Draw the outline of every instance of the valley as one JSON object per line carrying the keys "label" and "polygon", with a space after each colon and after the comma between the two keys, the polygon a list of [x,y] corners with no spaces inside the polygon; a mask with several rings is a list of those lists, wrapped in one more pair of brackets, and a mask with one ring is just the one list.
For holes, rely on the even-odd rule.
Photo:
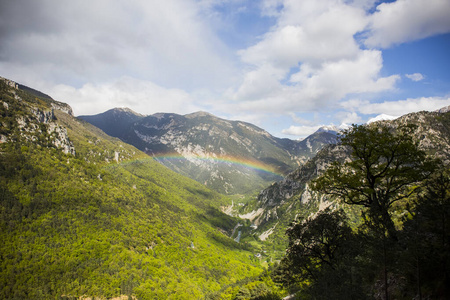
{"label": "valley", "polygon": [[[415,272],[409,265],[417,252],[401,255],[403,244],[417,238],[417,211],[423,207],[435,213],[437,206],[427,207],[423,199],[439,199],[443,214],[448,211],[448,166],[450,162],[450,113],[446,110],[408,114],[394,120],[387,120],[354,127],[340,133],[324,128],[300,141],[276,138],[264,130],[249,123],[222,119],[203,111],[186,115],[163,113],[146,116],[120,107],[98,115],[74,117],[70,106],[33,89],[2,78],[0,82],[0,196],[1,260],[0,297],[6,299],[71,299],[127,297],[131,299],[277,299],[295,293],[306,298],[326,290],[320,285],[327,281],[334,296],[340,294],[331,288],[341,285],[359,297],[370,299],[388,287],[375,286],[373,279],[399,278]],[[378,143],[393,151],[392,158],[383,151],[369,166],[383,166],[390,172],[390,163],[407,154],[397,154],[397,141],[403,128],[410,128],[405,143],[406,153],[416,152],[421,161],[433,160],[432,171],[420,170],[425,176],[415,181],[397,182],[398,174],[388,183],[402,191],[401,200],[385,211],[399,235],[396,241],[378,229],[387,226],[372,215],[374,209],[349,203],[317,184],[318,180],[334,175],[328,171],[343,165],[339,171],[344,173],[358,162],[352,142],[345,143],[359,127],[374,135],[385,129],[383,135],[369,141],[376,151]],[[321,243],[336,242],[337,257],[301,260],[315,255],[292,256],[303,241],[329,225],[340,230]],[[364,269],[376,270],[383,264],[372,257],[381,247],[388,243],[391,257],[406,261],[403,266],[388,262],[385,249],[384,267],[396,272],[369,274]],[[425,223],[423,236],[449,237],[445,231],[435,231],[431,216]],[[433,287],[434,276],[425,275],[424,292],[434,296],[445,282],[438,281],[439,289]],[[355,284],[336,275],[345,274],[347,265],[366,281]],[[389,293],[400,296],[402,288],[414,286],[415,282],[399,283],[393,280]],[[445,243],[437,248],[444,255],[440,262],[445,261],[449,245]],[[312,272],[296,269],[296,265],[314,266]],[[303,238],[295,240],[297,227]],[[357,255],[359,264],[348,261]],[[383,144],[383,136],[393,139]],[[403,167],[402,160],[393,170]],[[414,163],[406,161],[406,170]],[[443,187],[437,192],[431,187]]]}
{"label": "valley", "polygon": [[127,109],[116,108],[95,116],[79,116],[84,120],[103,130],[108,134],[134,146],[152,156],[164,165],[177,172],[193,179],[221,193],[230,195],[235,194],[251,194],[257,192],[273,182],[279,180],[315,154],[325,145],[336,142],[336,133],[327,131],[320,131],[301,141],[277,138],[260,128],[245,122],[225,120],[204,112],[198,112],[183,116],[175,114],[161,113],[148,116],[144,116]]}

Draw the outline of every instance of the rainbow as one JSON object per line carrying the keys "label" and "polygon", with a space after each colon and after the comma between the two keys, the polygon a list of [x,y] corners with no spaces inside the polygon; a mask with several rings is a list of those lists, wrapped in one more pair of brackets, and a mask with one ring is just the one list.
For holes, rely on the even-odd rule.
{"label": "rainbow", "polygon": [[204,156],[191,154],[186,156],[176,153],[170,154],[156,154],[151,155],[154,159],[160,162],[166,160],[181,161],[179,160],[190,161],[200,161],[220,163],[242,167],[260,172],[268,173],[280,177],[284,177],[284,175],[271,166],[263,163],[259,161],[235,157],[227,155],[228,156]]}

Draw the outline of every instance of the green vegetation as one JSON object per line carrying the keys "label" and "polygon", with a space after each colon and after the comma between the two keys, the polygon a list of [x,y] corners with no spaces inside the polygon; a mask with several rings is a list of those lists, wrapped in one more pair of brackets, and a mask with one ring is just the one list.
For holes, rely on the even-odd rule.
{"label": "green vegetation", "polygon": [[[85,296],[106,298],[127,295],[143,299],[201,299],[205,297],[233,299],[239,291],[235,287],[246,278],[254,278],[262,272],[259,262],[253,258],[253,250],[250,245],[238,244],[228,237],[239,220],[219,212],[218,206],[229,204],[229,200],[198,183],[174,173],[136,149],[104,134],[96,128],[57,110],[51,113],[52,100],[39,98],[22,90],[12,90],[0,81],[1,135],[7,139],[0,147],[0,270],[0,299],[53,299]],[[65,128],[70,143],[75,149],[75,154],[65,154],[57,142],[65,139],[50,129],[54,127]],[[38,109],[53,117],[42,122],[34,112]]]}
{"label": "green vegetation", "polygon": [[352,161],[335,163],[313,182],[313,189],[336,197],[349,205],[363,206],[361,224],[353,231],[343,210],[324,210],[312,218],[299,218],[287,231],[289,242],[286,255],[273,273],[274,280],[294,290],[298,290],[303,299],[448,299],[450,295],[449,282],[450,263],[449,259],[450,249],[450,178],[448,168],[437,161],[427,158],[408,134],[411,127],[400,127],[394,131],[390,128],[379,125],[370,127],[353,126],[341,140],[343,145],[352,148]]}
{"label": "green vegetation", "polygon": [[355,126],[344,132],[341,140],[341,144],[350,148],[352,160],[344,163],[334,162],[321,177],[314,181],[312,187],[329,195],[336,196],[347,204],[358,205],[368,208],[367,216],[375,226],[379,227],[394,239],[395,229],[390,212],[395,204],[402,200],[407,198],[417,191],[418,184],[428,177],[436,167],[436,162],[428,159],[425,152],[419,149],[418,143],[413,140],[414,125],[402,126],[394,129],[386,125],[368,126]]}
{"label": "green vegetation", "polygon": [[[36,91],[15,89],[0,81],[0,293],[1,299],[77,299],[81,297],[110,298],[122,295],[132,299],[254,299],[279,300],[289,290],[304,299],[450,299],[450,173],[445,162],[445,144],[425,138],[420,139],[427,148],[423,151],[412,137],[413,126],[355,126],[342,136],[340,145],[325,149],[282,182],[272,185],[273,189],[256,197],[237,195],[225,197],[197,182],[175,173],[133,147],[107,135],[97,128],[68,114],[71,108]],[[234,212],[246,213],[258,209],[264,200],[269,217],[257,232],[251,228],[251,222],[224,214],[220,209],[229,206],[234,200]],[[450,114],[437,117],[447,135],[450,122]],[[259,239],[260,233],[276,228],[266,241]],[[442,161],[428,159],[426,153],[441,157]],[[446,139],[444,135],[435,135],[433,139]],[[233,241],[239,234],[241,243]],[[289,198],[284,191],[290,188]],[[329,208],[319,207],[326,202]],[[333,161],[330,168],[322,169]]]}

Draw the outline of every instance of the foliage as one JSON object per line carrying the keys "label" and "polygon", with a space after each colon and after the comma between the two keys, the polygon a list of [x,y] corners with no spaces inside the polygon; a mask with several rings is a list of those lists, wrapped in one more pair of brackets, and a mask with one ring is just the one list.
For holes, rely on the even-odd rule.
{"label": "foliage", "polygon": [[[259,274],[261,270],[258,263],[250,259],[252,249],[248,246],[243,247],[227,237],[238,220],[219,212],[218,207],[228,202],[224,197],[187,178],[177,175],[133,147],[105,135],[101,131],[62,112],[55,110],[53,119],[41,123],[31,112],[38,106],[41,111],[51,111],[52,100],[39,98],[20,90],[11,90],[0,83],[1,101],[7,105],[0,103],[1,124],[7,124],[0,133],[9,140],[0,145],[0,268],[0,299],[46,299],[79,297],[84,296],[108,298],[125,295],[146,299],[199,299],[211,292],[220,291],[222,287]],[[77,154],[65,154],[53,141],[59,137],[50,133],[48,128],[56,125],[65,128]]]}
{"label": "foliage", "polygon": [[[386,127],[364,128],[355,125],[342,139],[342,143],[353,148],[353,160],[342,164],[335,164],[315,182],[315,189],[338,197],[348,204],[367,207],[362,212],[363,222],[354,230],[349,230],[346,218],[341,211],[321,211],[314,218],[297,222],[287,232],[289,243],[287,254],[273,273],[274,280],[297,290],[302,299],[426,299],[445,299],[449,298],[450,247],[449,238],[450,222],[450,183],[448,167],[425,156],[412,139],[405,136],[410,127],[399,127],[397,133]],[[392,216],[394,209],[403,217],[394,228]]]}
{"label": "foliage", "polygon": [[328,208],[318,213],[314,218],[296,220],[286,232],[289,239],[289,245],[286,251],[286,255],[274,273],[275,280],[295,290],[300,288],[304,297],[309,297],[321,299],[333,296],[333,299],[361,299],[362,295],[359,289],[360,283],[354,280],[356,273],[354,259],[358,253],[353,234],[343,210],[332,210]]}
{"label": "foliage", "polygon": [[387,125],[380,125],[374,126],[356,125],[344,132],[341,141],[342,145],[350,147],[352,160],[342,163],[334,163],[327,169],[325,173],[313,182],[312,189],[336,196],[346,203],[354,205],[361,205],[368,208],[368,214],[372,221],[384,227],[391,235],[395,234],[393,223],[389,212],[393,204],[408,197],[416,191],[417,185],[429,176],[435,167],[436,163],[427,158],[425,152],[419,149],[418,143],[413,140],[412,136],[414,125],[401,126],[395,129]]}
{"label": "foliage", "polygon": [[415,202],[413,207],[408,208],[410,213],[406,218],[402,232],[402,239],[403,247],[408,249],[408,255],[401,256],[401,272],[406,279],[409,286],[413,287],[417,294],[421,297],[431,294],[434,298],[450,298],[450,183],[449,170],[447,169],[436,173],[427,183],[426,188],[426,192],[419,196]]}

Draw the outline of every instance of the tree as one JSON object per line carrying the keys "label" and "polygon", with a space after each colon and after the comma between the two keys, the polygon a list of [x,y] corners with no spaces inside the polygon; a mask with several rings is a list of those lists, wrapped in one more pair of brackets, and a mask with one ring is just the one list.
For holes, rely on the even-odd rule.
{"label": "tree", "polygon": [[431,174],[435,166],[435,162],[427,158],[426,153],[418,148],[418,143],[412,139],[415,127],[411,125],[406,125],[395,128],[381,124],[371,125],[355,125],[341,134],[341,144],[351,149],[351,160],[341,163],[335,162],[319,177],[312,183],[312,189],[330,195],[336,196],[347,204],[366,206],[372,222],[381,226],[387,231],[387,235],[395,238],[395,228],[390,215],[390,208],[397,202],[410,196],[417,191],[419,184]]}
{"label": "tree", "polygon": [[397,233],[391,215],[393,205],[417,192],[421,183],[431,175],[436,165],[435,161],[427,158],[426,153],[419,149],[418,142],[413,140],[414,131],[416,127],[412,125],[402,125],[396,128],[385,124],[375,124],[371,125],[355,125],[341,134],[341,144],[351,150],[351,160],[343,163],[335,162],[319,177],[312,183],[312,189],[330,195],[336,196],[342,201],[348,204],[365,206],[367,210],[364,215],[367,227],[376,235],[381,243],[383,262],[384,286],[384,297],[388,300],[388,245],[397,240]]}
{"label": "tree", "polygon": [[448,169],[436,173],[428,180],[425,191],[417,197],[414,207],[409,209],[410,213],[403,225],[402,236],[401,242],[405,245],[402,257],[402,275],[408,280],[411,287],[416,287],[418,299],[422,299],[422,294],[426,297],[432,297],[450,299],[450,172]]}
{"label": "tree", "polygon": [[286,255],[282,260],[278,269],[274,273],[275,280],[286,285],[291,285],[307,283],[307,288],[302,289],[304,294],[316,299],[324,299],[332,297],[336,299],[361,299],[360,293],[356,298],[357,289],[352,279],[352,265],[357,251],[352,242],[352,231],[347,222],[347,218],[343,210],[332,210],[328,208],[317,214],[314,218],[306,219],[301,219],[291,224],[286,233],[289,239],[289,245],[286,251]]}

